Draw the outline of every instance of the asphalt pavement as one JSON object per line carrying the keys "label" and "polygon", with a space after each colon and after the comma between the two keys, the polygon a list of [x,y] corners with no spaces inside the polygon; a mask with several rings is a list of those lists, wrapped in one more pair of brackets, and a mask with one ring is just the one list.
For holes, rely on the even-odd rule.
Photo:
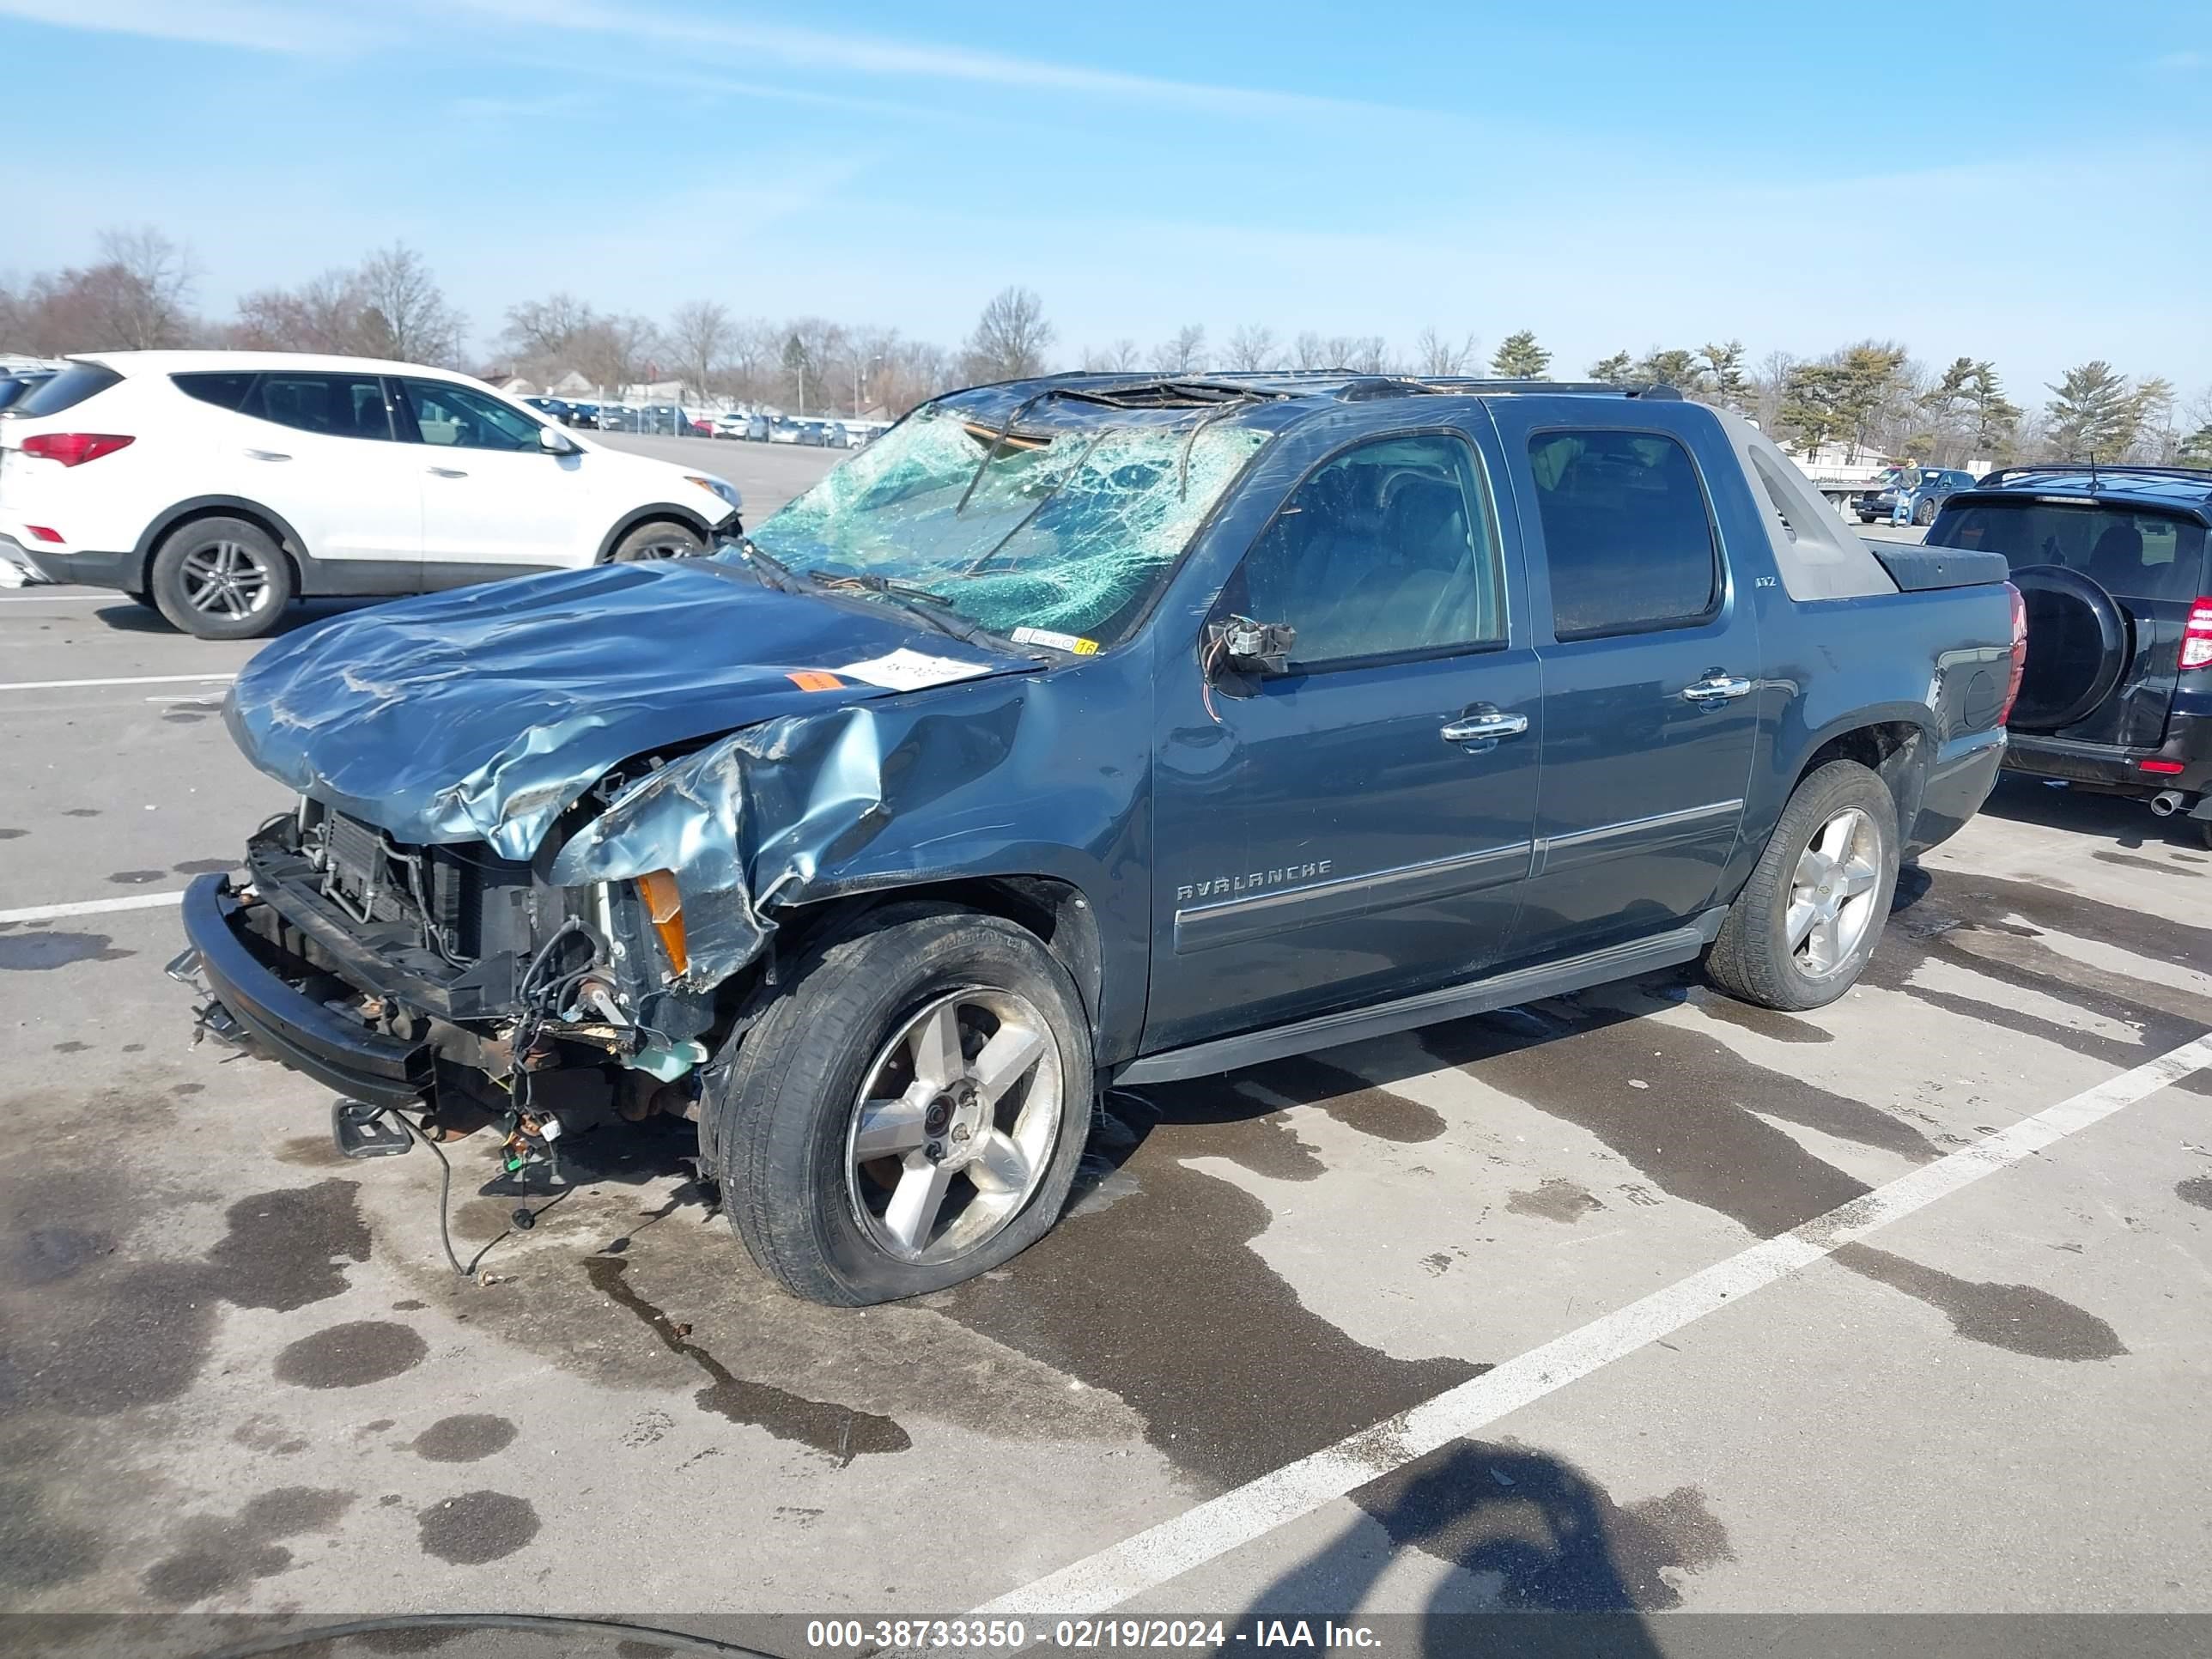
{"label": "asphalt pavement", "polygon": [[[2009,781],[1960,836],[1908,873],[1873,970],[1838,1005],[1799,1017],[1741,1007],[1679,973],[1109,1102],[1073,1214],[1033,1250],[975,1285],[865,1313],[799,1304],[764,1284],[690,1172],[689,1131],[659,1121],[584,1138],[557,1201],[506,1191],[487,1136],[456,1146],[452,1233],[477,1282],[447,1268],[431,1156],[349,1164],[330,1148],[327,1093],[282,1067],[191,1040],[191,997],[161,972],[179,945],[174,896],[288,798],[239,759],[218,715],[224,684],[253,647],[192,641],[116,596],[38,589],[0,597],[0,1024],[9,1061],[0,1105],[0,1611],[288,1615],[310,1622],[439,1610],[609,1615],[690,1629],[713,1615],[1020,1611],[1365,1616],[1415,1651],[1421,1619],[1504,1607],[1617,1611],[1654,1652],[1692,1614],[2212,1613],[2212,855],[2135,805]],[[763,504],[823,456],[678,439]],[[179,1652],[210,1645],[210,1626],[155,1626]]]}

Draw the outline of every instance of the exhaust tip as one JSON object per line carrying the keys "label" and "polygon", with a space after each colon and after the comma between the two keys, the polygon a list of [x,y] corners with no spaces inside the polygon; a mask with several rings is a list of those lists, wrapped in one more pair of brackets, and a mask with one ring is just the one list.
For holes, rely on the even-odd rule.
{"label": "exhaust tip", "polygon": [[2150,799],[2149,805],[2154,815],[2161,817],[2172,817],[2185,805],[2185,796],[2179,790],[2166,790],[2159,793]]}

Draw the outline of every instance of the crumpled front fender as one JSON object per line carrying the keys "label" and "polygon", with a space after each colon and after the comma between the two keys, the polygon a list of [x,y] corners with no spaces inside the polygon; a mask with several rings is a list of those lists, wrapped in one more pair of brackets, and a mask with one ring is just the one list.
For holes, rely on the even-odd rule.
{"label": "crumpled front fender", "polygon": [[[1030,683],[1002,682],[951,698],[948,706],[854,703],[814,715],[787,715],[745,730],[665,766],[631,787],[562,846],[551,866],[551,880],[562,886],[634,878],[659,869],[673,872],[682,896],[691,983],[711,986],[758,957],[774,927],[773,908],[988,863],[1013,826],[1009,807],[1022,791],[1003,778],[1022,747],[1024,723],[1035,724]],[[935,806],[926,820],[928,841],[916,843],[916,812]],[[984,808],[997,823],[962,833]]]}

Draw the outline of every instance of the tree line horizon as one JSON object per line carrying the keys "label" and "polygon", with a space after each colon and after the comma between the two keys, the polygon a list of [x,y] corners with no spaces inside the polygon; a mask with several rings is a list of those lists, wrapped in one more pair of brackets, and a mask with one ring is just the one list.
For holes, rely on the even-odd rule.
{"label": "tree line horizon", "polygon": [[193,310],[199,268],[191,252],[152,227],[103,231],[89,263],[0,281],[0,349],[46,357],[99,349],[202,348],[290,350],[415,362],[548,386],[574,372],[601,389],[674,380],[696,395],[825,414],[883,408],[895,416],[955,386],[1071,368],[1193,375],[1212,370],[1335,369],[1359,374],[1557,379],[1671,386],[1686,397],[1740,411],[1800,453],[1841,448],[1847,461],[1881,457],[1944,465],[2069,459],[2212,467],[2212,387],[2185,404],[2171,380],[2156,374],[2129,376],[2100,358],[2068,368],[2040,404],[2014,402],[1994,362],[1960,355],[1936,368],[1895,340],[1863,339],[1808,359],[1778,349],[1750,366],[1740,339],[1615,353],[1589,364],[1581,377],[1554,373],[1554,355],[1526,327],[1508,333],[1486,358],[1475,336],[1425,328],[1405,353],[1379,335],[1277,334],[1264,325],[1238,325],[1215,346],[1204,324],[1189,324],[1147,349],[1130,337],[1054,355],[1060,337],[1035,290],[1011,285],[990,298],[962,344],[950,349],[885,328],[808,316],[779,321],[738,316],[716,300],[689,301],[660,321],[599,309],[564,290],[507,307],[489,350],[469,355],[469,328],[418,252],[398,243],[298,284],[245,294],[227,321]]}

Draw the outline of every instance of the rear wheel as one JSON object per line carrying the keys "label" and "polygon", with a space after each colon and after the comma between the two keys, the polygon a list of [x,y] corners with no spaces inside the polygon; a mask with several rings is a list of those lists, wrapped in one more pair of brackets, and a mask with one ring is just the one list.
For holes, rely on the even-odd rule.
{"label": "rear wheel", "polygon": [[240,519],[219,517],[197,520],[171,533],[154,558],[149,581],[150,602],[174,625],[200,638],[234,640],[258,637],[270,630],[295,592],[292,566],[272,537],[256,525]]}
{"label": "rear wheel", "polygon": [[1916,504],[1912,514],[1913,524],[1924,526],[1932,524],[1936,510],[1936,503],[1932,500],[1923,500]]}
{"label": "rear wheel", "polygon": [[900,906],[863,919],[863,930],[808,948],[790,989],[750,1028],[727,1067],[717,1066],[709,1084],[712,1143],[732,1223],[757,1262],[796,1296],[836,1305],[864,1305],[924,1293],[968,1279],[1007,1261],[1049,1230],[1066,1200],[1087,1132],[1093,1073],[1088,1026],[1068,975],[1035,937],[1007,921],[976,914]]}
{"label": "rear wheel", "polygon": [[705,542],[696,531],[679,522],[663,520],[641,525],[624,536],[609,555],[609,562],[650,562],[697,555],[704,550]]}
{"label": "rear wheel", "polygon": [[1879,939],[1893,893],[1900,859],[1894,805],[1887,787],[1874,772],[1855,762],[1837,761],[1820,767],[1800,782],[1706,957],[1706,972],[1717,986],[1743,1001],[1793,1012],[1820,1006],[1838,998],[1856,982]]}

